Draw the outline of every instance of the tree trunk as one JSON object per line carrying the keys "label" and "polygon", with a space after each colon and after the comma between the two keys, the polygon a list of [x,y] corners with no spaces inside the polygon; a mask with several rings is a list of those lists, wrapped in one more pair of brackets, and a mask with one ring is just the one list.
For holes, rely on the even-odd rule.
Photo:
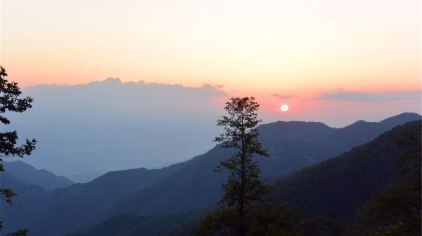
{"label": "tree trunk", "polygon": [[[244,209],[245,199],[245,184],[246,180],[245,167],[245,157],[246,159],[245,150],[245,142],[244,137],[245,135],[243,130],[242,129],[241,146],[241,187],[239,203],[240,207],[239,208],[239,219],[240,217],[239,235],[242,236],[246,235],[245,222],[244,223],[245,213]],[[243,124],[243,117],[242,119],[242,126]]]}

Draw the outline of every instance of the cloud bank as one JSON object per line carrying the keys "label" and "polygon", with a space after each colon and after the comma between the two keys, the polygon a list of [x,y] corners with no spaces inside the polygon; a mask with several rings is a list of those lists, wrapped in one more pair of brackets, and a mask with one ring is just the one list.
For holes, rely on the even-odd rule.
{"label": "cloud bank", "polygon": [[87,171],[102,172],[110,170],[143,167],[159,167],[191,158],[213,146],[212,139],[218,132],[215,121],[223,113],[221,104],[216,104],[216,100],[226,96],[225,92],[217,87],[209,85],[204,85],[200,87],[187,87],[180,85],[170,85],[153,83],[137,82],[122,83],[118,78],[108,78],[107,80],[78,85],[41,85],[25,89],[24,94],[34,98],[33,108],[27,112],[17,115],[13,114],[13,125],[20,133],[20,137],[35,137],[38,141],[38,147],[34,154],[27,159],[32,165],[54,171],[59,174],[68,175],[77,174]]}

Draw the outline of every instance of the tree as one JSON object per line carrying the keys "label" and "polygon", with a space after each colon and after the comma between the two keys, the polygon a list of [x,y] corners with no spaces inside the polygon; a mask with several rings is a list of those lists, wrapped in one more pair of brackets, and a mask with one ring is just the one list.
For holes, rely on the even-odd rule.
{"label": "tree", "polygon": [[374,196],[371,203],[361,208],[359,217],[360,221],[360,228],[368,235],[420,235],[421,225],[421,162],[422,158],[421,149],[421,127],[419,122],[419,126],[415,129],[409,130],[403,133],[397,141],[397,143],[404,151],[396,158],[397,162],[400,166],[400,181],[385,192]]}
{"label": "tree", "polygon": [[[32,107],[31,102],[32,104],[33,99],[29,97],[21,98],[21,91],[16,82],[9,82],[6,78],[7,74],[4,68],[0,66],[0,122],[5,125],[10,124],[10,120],[4,115],[7,112],[16,112],[21,113]],[[0,132],[0,172],[5,171],[2,162],[2,158],[14,156],[23,157],[30,154],[35,149],[36,139],[29,140],[28,138],[23,144],[18,144],[18,135],[16,130],[5,132]],[[12,199],[16,194],[9,188],[0,188],[0,196],[4,199],[6,203],[10,204],[12,203]],[[15,235],[22,235],[27,231],[23,230],[15,233]],[[2,221],[0,221],[0,231],[2,226]]]}
{"label": "tree", "polygon": [[[247,221],[251,213],[250,209],[256,204],[265,202],[265,197],[270,193],[270,187],[262,183],[260,179],[260,170],[256,162],[252,159],[254,155],[269,156],[258,140],[258,131],[256,128],[261,121],[257,116],[257,112],[259,106],[254,97],[233,97],[226,104],[225,109],[228,114],[217,121],[217,125],[224,128],[224,132],[219,136],[215,138],[216,142],[220,143],[222,148],[226,148],[233,149],[233,154],[227,159],[221,162],[217,167],[216,171],[221,172],[225,170],[229,170],[229,177],[226,183],[222,185],[223,197],[219,203],[223,208],[214,216],[210,215],[204,222],[203,226],[207,225],[208,229],[214,228],[219,224],[215,222],[221,222],[231,235],[247,235]],[[225,222],[225,221],[234,219],[234,222]]]}
{"label": "tree", "polygon": [[[254,235],[276,236],[280,235],[293,236],[302,236],[308,234],[304,234],[304,219],[301,213],[297,210],[286,205],[264,204],[264,205],[248,209],[246,216],[248,220],[245,235]],[[196,233],[199,235],[228,235],[226,236],[238,235],[237,229],[233,226],[238,216],[237,212],[235,208],[222,208],[217,211],[207,215],[207,218],[201,222],[200,229]]]}

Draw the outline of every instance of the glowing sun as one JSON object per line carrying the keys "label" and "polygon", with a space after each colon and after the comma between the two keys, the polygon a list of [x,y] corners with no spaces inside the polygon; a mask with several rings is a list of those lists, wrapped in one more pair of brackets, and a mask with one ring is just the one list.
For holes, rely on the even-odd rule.
{"label": "glowing sun", "polygon": [[283,112],[287,112],[289,108],[287,104],[283,104],[280,106],[280,110]]}

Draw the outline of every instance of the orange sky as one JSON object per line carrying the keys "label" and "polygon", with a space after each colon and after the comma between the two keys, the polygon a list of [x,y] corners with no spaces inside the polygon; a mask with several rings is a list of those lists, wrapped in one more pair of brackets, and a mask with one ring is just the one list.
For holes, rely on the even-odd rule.
{"label": "orange sky", "polygon": [[307,0],[287,1],[272,0],[254,1],[215,1],[182,0],[144,1],[127,0],[123,1],[49,0],[1,0],[1,43],[0,62],[7,70],[10,76],[24,87],[43,83],[74,84],[105,79],[110,76],[118,77],[123,81],[143,81],[199,86],[205,83],[224,86],[224,90],[232,94],[253,94],[264,98],[267,104],[281,102],[272,98],[274,93],[295,95],[297,104],[316,97],[323,93],[341,89],[358,92],[420,91],[421,63],[421,4],[419,0],[398,1],[394,0],[331,0],[311,1]]}

